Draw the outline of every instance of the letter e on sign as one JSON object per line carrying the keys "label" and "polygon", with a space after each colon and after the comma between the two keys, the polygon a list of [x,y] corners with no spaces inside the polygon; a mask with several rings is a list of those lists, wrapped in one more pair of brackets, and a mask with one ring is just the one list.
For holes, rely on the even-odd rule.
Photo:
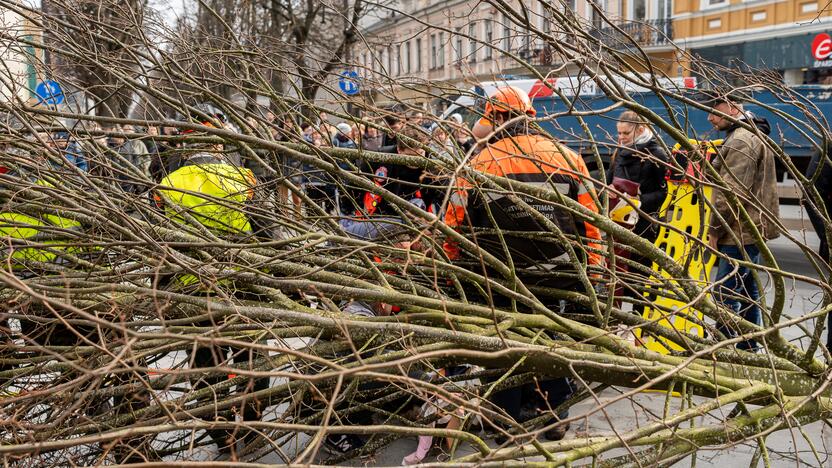
{"label": "letter e on sign", "polygon": [[812,43],[812,51],[813,55],[816,60],[825,60],[832,56],[832,37],[826,33],[819,33],[814,39]]}

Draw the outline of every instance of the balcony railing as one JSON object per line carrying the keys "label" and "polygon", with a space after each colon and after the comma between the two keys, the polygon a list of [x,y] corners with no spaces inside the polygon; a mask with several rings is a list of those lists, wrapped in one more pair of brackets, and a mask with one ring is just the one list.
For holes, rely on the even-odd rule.
{"label": "balcony railing", "polygon": [[624,21],[616,24],[617,29],[611,26],[592,29],[590,34],[611,48],[624,49],[632,48],[636,45],[643,47],[659,46],[669,44],[672,39],[672,23],[670,19],[662,19],[658,20]]}
{"label": "balcony railing", "polygon": [[[589,34],[609,47],[616,49],[631,49],[637,45],[641,47],[661,46],[670,44],[672,37],[672,27],[671,20],[626,21],[615,24],[618,29],[611,26],[592,29]],[[549,66],[562,63],[563,59],[552,47],[546,46],[533,48],[527,48],[523,47],[517,50],[517,55],[531,65],[540,66]],[[575,44],[576,36],[563,36],[562,41]]]}
{"label": "balcony railing", "polygon": [[561,61],[555,57],[555,53],[554,49],[548,46],[531,49],[523,48],[517,51],[517,55],[523,60],[534,66],[541,66],[552,65]]}

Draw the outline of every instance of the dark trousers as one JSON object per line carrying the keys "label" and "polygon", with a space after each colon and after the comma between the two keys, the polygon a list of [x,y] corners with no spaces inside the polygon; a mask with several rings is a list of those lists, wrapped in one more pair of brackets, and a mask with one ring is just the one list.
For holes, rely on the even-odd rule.
{"label": "dark trousers", "polygon": [[[810,206],[806,205],[807,213],[814,229],[819,238],[820,242],[818,250],[818,254],[825,262],[830,263],[828,243],[826,237],[826,222],[822,216],[814,209]],[[827,315],[827,339],[826,346],[828,351],[832,354],[832,313]]]}
{"label": "dark trousers", "polygon": [[[231,362],[242,365],[237,367],[247,368],[249,363],[256,359],[258,354],[247,349],[225,346],[198,347],[192,356],[193,368],[212,368],[216,366],[228,366],[228,353],[232,354]],[[250,433],[231,430],[217,429],[207,431],[212,439],[221,450],[229,450],[235,440],[244,438]],[[266,405],[252,397],[236,410],[228,413],[229,417],[233,418],[234,413],[241,415],[244,421],[259,421],[261,417],[261,411]],[[253,378],[236,386],[234,392],[240,394],[248,394],[268,388],[269,384],[269,378]],[[220,383],[230,377],[224,376],[201,377],[193,386],[198,390]],[[228,395],[227,391],[224,395],[211,395],[210,402]],[[212,417],[208,417],[207,420],[219,420],[223,419],[218,413]]]}
{"label": "dark trousers", "polygon": [[339,212],[337,191],[335,184],[325,183],[310,183],[305,186],[306,194],[315,204],[319,206],[327,213],[335,213]]}
{"label": "dark trousers", "polygon": [[[21,330],[27,346],[89,346],[89,342],[99,344],[101,337],[97,328],[74,325],[68,326],[56,320],[45,323],[31,320],[21,319]],[[141,389],[115,395],[111,400],[99,398],[85,402],[84,412],[87,417],[105,417],[131,414],[149,406],[150,394],[140,385]],[[155,450],[150,446],[153,436],[126,436],[118,441],[112,448],[112,453],[117,462],[141,462],[155,458]],[[139,383],[137,377],[131,373],[118,373],[109,377],[105,384],[109,386],[119,386]],[[62,373],[59,379],[65,381],[76,378],[80,372],[67,371]],[[54,414],[64,411],[63,405],[55,405]],[[144,367],[145,362],[129,362],[124,365],[136,365]],[[51,318],[50,314],[44,312],[43,318]],[[113,341],[114,337],[108,337],[107,341]],[[45,354],[37,352],[38,356]]]}
{"label": "dark trousers", "polygon": [[[98,344],[101,339],[97,329],[93,327],[75,326],[68,326],[56,320],[56,322],[42,323],[29,320],[21,320],[21,330],[25,338],[26,345],[49,346],[62,346],[66,347],[79,346],[90,346],[87,341]],[[114,396],[113,411],[117,414],[125,414],[143,407],[147,405],[147,395],[142,392],[132,394]],[[110,381],[110,385],[124,385],[132,382],[130,375],[122,373],[112,377]],[[75,371],[70,371],[61,377],[67,378],[75,378]],[[88,412],[95,413],[101,409],[89,407]],[[103,402],[105,407],[107,402]]]}
{"label": "dark trousers", "polygon": [[[503,410],[517,422],[522,422],[527,419],[526,414],[540,415],[536,412],[553,410],[566,401],[573,395],[574,389],[571,379],[562,377],[541,380],[494,393],[491,398],[492,403],[498,408]],[[550,281],[545,274],[538,277],[527,276],[522,279],[525,285],[536,285],[579,290],[582,286],[575,281],[568,281],[558,280],[553,284],[548,284]],[[566,303],[562,308],[560,304],[549,307],[553,310],[562,310],[568,313],[586,313],[585,308],[579,304]],[[495,307],[504,308],[510,307],[510,299],[494,294],[492,298]],[[465,292],[469,300],[485,300],[479,292],[473,289]],[[559,420],[568,417],[568,407],[557,414]]]}
{"label": "dark trousers", "polygon": [[[652,269],[653,260],[647,257],[635,253],[631,253],[631,261],[644,267],[648,270]],[[644,294],[636,290],[624,287],[622,290],[622,296],[630,298],[644,300],[645,298]],[[640,315],[643,315],[646,307],[646,305],[633,302],[633,313]],[[633,274],[645,277],[645,281],[649,279],[649,274],[638,268],[632,267],[628,270]]]}
{"label": "dark trousers", "polygon": [[[498,392],[493,395],[492,402],[495,406],[503,410],[516,421],[520,422],[539,415],[538,411],[543,412],[554,410],[573,395],[574,388],[570,378],[557,378],[548,380],[542,380],[535,383],[530,383]],[[568,408],[557,413],[557,418],[562,419],[568,418]],[[525,406],[527,411],[522,411]]]}
{"label": "dark trousers", "polygon": [[820,240],[820,244],[818,250],[818,254],[824,261],[828,262],[830,261],[829,252],[826,236],[826,223],[823,217],[813,208],[807,205],[806,207],[808,216],[813,227]]}

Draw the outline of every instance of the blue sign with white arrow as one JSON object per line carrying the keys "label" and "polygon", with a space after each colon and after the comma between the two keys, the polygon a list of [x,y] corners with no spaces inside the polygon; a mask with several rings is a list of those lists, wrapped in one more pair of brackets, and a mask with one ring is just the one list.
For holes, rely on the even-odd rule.
{"label": "blue sign with white arrow", "polygon": [[56,81],[48,80],[39,83],[36,88],[35,91],[40,100],[41,103],[45,103],[51,105],[60,105],[64,100],[64,94],[60,85]]}
{"label": "blue sign with white arrow", "polygon": [[341,77],[339,80],[339,86],[341,90],[345,95],[350,96],[354,95],[359,93],[358,73],[352,70],[348,70],[341,73]]}

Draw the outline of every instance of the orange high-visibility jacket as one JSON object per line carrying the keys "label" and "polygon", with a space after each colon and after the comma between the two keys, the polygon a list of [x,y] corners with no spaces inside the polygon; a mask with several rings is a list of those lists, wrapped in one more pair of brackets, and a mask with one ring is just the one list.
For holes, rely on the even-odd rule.
{"label": "orange high-visibility jacket", "polygon": [[[500,138],[494,138],[471,162],[471,167],[480,172],[549,188],[577,201],[586,208],[597,213],[598,209],[593,199],[594,189],[584,162],[578,155],[547,137],[521,126],[502,133]],[[503,231],[506,244],[516,265],[535,265],[565,258],[565,249],[552,234],[550,239],[531,239],[525,232],[552,232],[524,209],[510,200],[505,190],[473,189],[470,181],[458,179],[444,218],[446,225],[457,228],[467,227],[499,229]],[[577,220],[573,214],[553,203],[522,195],[524,201],[558,226],[567,235],[578,235],[587,238],[589,247],[598,248],[601,237],[599,229],[590,223]],[[505,250],[495,234],[476,235],[477,244],[503,259]],[[444,248],[452,259],[459,255],[458,246],[448,242]],[[589,252],[589,264],[601,265],[604,259],[599,253]]]}

